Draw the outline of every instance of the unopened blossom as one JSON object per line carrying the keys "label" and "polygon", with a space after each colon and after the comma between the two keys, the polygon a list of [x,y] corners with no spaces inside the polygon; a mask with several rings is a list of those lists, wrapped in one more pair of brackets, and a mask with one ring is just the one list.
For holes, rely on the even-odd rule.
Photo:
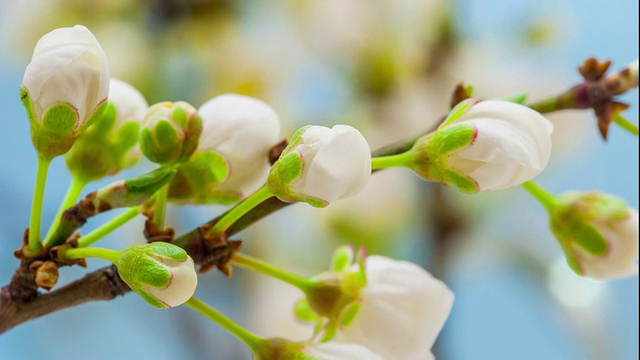
{"label": "unopened blossom", "polygon": [[109,88],[109,73],[106,55],[93,34],[85,26],[77,25],[76,26],[56,29],[43,36],[36,45],[31,61],[25,71],[20,95],[27,112],[31,127],[32,140],[38,153],[48,159],[63,154],[69,150],[78,136],[93,122],[99,119],[106,104]]}
{"label": "unopened blossom", "polygon": [[162,102],[151,106],[145,116],[140,134],[140,146],[143,154],[151,161],[160,164],[170,164],[187,161],[196,150],[202,129],[202,120],[195,108],[186,102]]}
{"label": "unopened blossom", "polygon": [[441,182],[468,193],[475,193],[479,191],[503,189],[519,185],[537,176],[547,165],[551,152],[551,134],[553,130],[552,124],[539,113],[525,106],[505,101],[484,101],[476,103],[472,100],[468,100],[452,111],[450,117],[439,127],[437,131],[418,140],[412,150],[414,157],[412,167],[419,175],[428,180]]}
{"label": "unopened blossom", "polygon": [[639,229],[639,220],[637,210],[630,208],[620,199],[611,195],[594,192],[569,192],[559,198],[559,206],[551,211],[550,221],[552,230],[563,248],[569,264],[576,273],[589,278],[605,280],[626,277],[637,274],[638,270],[637,266],[639,247],[638,243]]}
{"label": "unopened blossom", "polygon": [[121,277],[134,291],[150,304],[159,308],[167,308],[180,305],[189,299],[195,291],[197,284],[197,277],[193,260],[182,248],[165,242],[154,242],[142,245],[134,245],[127,248],[120,253],[116,266]]}
{"label": "unopened blossom", "polygon": [[336,340],[363,345],[386,359],[409,359],[424,360],[434,358],[430,350],[434,343],[448,316],[452,307],[454,296],[450,289],[442,282],[436,279],[418,265],[411,263],[373,255],[365,259],[366,285],[361,291],[360,309],[352,322],[336,335]]}
{"label": "unopened blossom", "polygon": [[179,172],[172,184],[169,196],[174,199],[188,198],[187,201],[198,203],[220,203],[233,202],[245,197],[265,184],[271,165],[269,161],[269,151],[279,141],[280,125],[277,114],[269,105],[257,99],[237,94],[224,94],[205,102],[198,110],[203,122],[203,128],[198,147],[190,162],[179,168]]}
{"label": "unopened blossom", "polygon": [[73,175],[85,182],[97,180],[107,175],[114,175],[126,168],[135,164],[142,155],[137,145],[140,126],[148,108],[148,104],[140,92],[131,85],[121,80],[112,78],[110,82],[109,93],[109,102],[101,118],[87,129],[84,135],[77,140],[74,146],[65,156],[65,162]]}
{"label": "unopened blossom", "polygon": [[290,143],[271,169],[268,180],[269,188],[279,199],[287,202],[304,201],[316,207],[323,207],[336,200],[352,197],[363,189],[371,172],[371,158],[369,146],[360,132],[351,126],[343,125],[337,125],[332,128],[320,126],[309,126],[299,129],[292,138]]}

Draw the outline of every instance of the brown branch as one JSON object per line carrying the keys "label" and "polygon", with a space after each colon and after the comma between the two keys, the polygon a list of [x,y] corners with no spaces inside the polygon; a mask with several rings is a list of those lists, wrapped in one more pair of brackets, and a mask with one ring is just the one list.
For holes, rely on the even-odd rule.
{"label": "brown branch", "polygon": [[130,289],[127,284],[122,281],[115,266],[109,266],[90,273],[80,279],[49,293],[40,295],[29,301],[13,300],[7,285],[0,290],[0,333],[7,331],[20,324],[57,311],[89,302],[101,300],[110,300],[120,295],[127,293]]}

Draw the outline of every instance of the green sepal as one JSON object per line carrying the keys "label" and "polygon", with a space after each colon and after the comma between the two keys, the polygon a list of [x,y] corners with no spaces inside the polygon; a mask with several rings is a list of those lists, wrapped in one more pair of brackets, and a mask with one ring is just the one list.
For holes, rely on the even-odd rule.
{"label": "green sepal", "polygon": [[591,254],[596,256],[600,256],[606,254],[608,249],[608,245],[605,238],[598,230],[591,226],[584,224],[581,226],[577,226],[573,235],[575,243],[582,248]]}
{"label": "green sepal", "polygon": [[188,119],[187,115],[185,111],[182,107],[178,106],[176,106],[173,111],[171,117],[173,121],[178,127],[183,129],[187,128],[188,124]]}
{"label": "green sepal", "polygon": [[173,260],[177,262],[183,262],[188,259],[188,255],[186,251],[178,246],[169,243],[163,242],[154,242],[146,245],[146,251],[149,256],[159,259],[169,259]]}
{"label": "green sepal", "polygon": [[344,328],[348,327],[353,321],[356,317],[361,307],[361,303],[359,302],[349,304],[343,313],[340,319],[340,325]]}
{"label": "green sepal", "polygon": [[341,272],[349,268],[354,260],[353,249],[349,246],[341,246],[334,252],[332,257],[331,264],[331,271],[336,273]]}
{"label": "green sepal", "polygon": [[437,131],[431,140],[428,146],[429,156],[434,159],[439,159],[440,157],[469,145],[473,142],[477,134],[477,129],[472,125],[463,123],[441,129]]}
{"label": "green sepal", "polygon": [[138,143],[138,139],[140,130],[140,124],[135,121],[129,121],[122,125],[115,135],[116,146],[122,150],[127,151],[134,147]]}
{"label": "green sepal", "polygon": [[150,253],[146,245],[133,245],[123,250],[119,256],[117,265],[119,273],[123,280],[135,290],[144,284],[158,288],[166,286],[171,281],[171,274],[165,265],[157,261],[155,257]]}
{"label": "green sepal", "polygon": [[453,122],[465,114],[470,110],[472,106],[479,102],[478,100],[472,99],[466,99],[457,104],[450,112],[445,120],[439,125],[438,129],[441,129]]}
{"label": "green sepal", "polygon": [[523,105],[526,103],[528,96],[526,93],[522,93],[503,98],[502,100],[518,104]]}
{"label": "green sepal", "polygon": [[441,180],[442,182],[463,192],[469,194],[473,194],[478,193],[480,189],[478,184],[472,179],[465,175],[456,172],[448,169],[443,171],[443,176]]}
{"label": "green sepal", "polygon": [[294,307],[294,313],[296,317],[302,321],[307,322],[316,322],[320,320],[320,318],[314,311],[310,306],[307,299],[302,299],[296,303]]}
{"label": "green sepal", "polygon": [[182,150],[182,143],[174,126],[167,120],[159,120],[153,129],[143,128],[140,134],[140,145],[142,153],[151,161],[160,164],[168,164],[172,163],[180,157]]}
{"label": "green sepal", "polygon": [[208,151],[201,151],[195,153],[188,161],[177,166],[177,173],[169,185],[169,199],[172,201],[180,201],[189,200],[190,203],[199,204],[231,204],[237,202],[240,198],[240,194],[225,192],[221,192],[216,189],[216,185],[221,183],[228,178],[230,170],[224,157],[217,153]]}
{"label": "green sepal", "polygon": [[267,182],[270,189],[278,198],[284,199],[288,199],[291,201],[295,201],[288,187],[289,184],[301,174],[303,164],[300,155],[296,152],[290,152],[284,156],[284,151],[282,157],[271,167]]}
{"label": "green sepal", "polygon": [[[49,108],[41,123],[36,122],[38,121],[31,122],[31,133],[32,141],[37,152],[46,158],[51,159],[67,152],[72,146],[76,139],[76,135],[74,135],[74,128],[78,119],[77,111],[69,104],[57,104]],[[33,115],[29,118],[35,118]]]}
{"label": "green sepal", "polygon": [[117,113],[115,105],[112,103],[108,102],[105,106],[104,110],[100,118],[87,129],[87,132],[96,133],[101,133],[105,136],[114,128],[116,121]]}
{"label": "green sepal", "polygon": [[157,308],[162,309],[166,309],[168,306],[156,299],[156,298],[145,291],[141,289],[135,289],[132,287],[133,290],[144,300],[149,304]]}
{"label": "green sepal", "polygon": [[88,128],[101,119],[106,108],[108,104],[107,99],[104,99],[96,108],[89,118],[87,120],[82,126],[81,128],[77,129],[76,130],[76,134],[80,134],[84,133],[87,129]]}

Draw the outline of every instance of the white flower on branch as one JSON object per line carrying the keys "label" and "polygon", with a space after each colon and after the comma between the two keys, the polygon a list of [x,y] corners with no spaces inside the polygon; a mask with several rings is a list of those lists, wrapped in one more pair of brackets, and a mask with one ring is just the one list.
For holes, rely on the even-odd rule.
{"label": "white flower on branch", "polygon": [[126,283],[147,302],[155,307],[162,308],[174,307],[182,304],[192,296],[197,286],[197,276],[192,258],[180,247],[164,242],[155,242],[142,245],[134,245],[125,249],[120,253],[117,264],[119,274]]}
{"label": "white flower on branch", "polygon": [[93,122],[99,119],[105,106],[109,90],[109,73],[106,55],[93,34],[85,26],[77,25],[76,26],[56,29],[45,35],[36,44],[31,61],[25,71],[21,92],[21,97],[31,123],[32,140],[38,152],[49,159],[67,152],[77,137]]}
{"label": "white flower on branch", "polygon": [[189,203],[233,203],[260,188],[266,181],[270,169],[269,154],[272,147],[277,144],[280,132],[280,125],[277,114],[269,105],[257,99],[237,94],[224,94],[205,102],[198,110],[203,122],[203,127],[198,149],[189,162],[178,168],[178,173],[171,186],[169,195],[172,200]]}
{"label": "white flower on branch", "polygon": [[337,333],[336,340],[359,344],[372,350],[386,359],[409,359],[424,360],[434,358],[430,350],[445,322],[453,305],[454,295],[444,283],[436,279],[418,265],[412,263],[375,255],[366,257],[365,265],[367,284],[361,291],[361,306],[353,321],[345,328]]}
{"label": "white flower on branch", "polygon": [[368,144],[360,132],[351,126],[343,125],[337,125],[332,128],[320,126],[307,126],[297,131],[293,136],[290,143],[270,171],[268,182],[270,188],[279,199],[289,202],[304,201],[316,207],[323,207],[336,200],[352,197],[363,189],[371,173],[371,156]]}
{"label": "white flower on branch", "polygon": [[639,219],[637,210],[628,207],[621,199],[610,195],[596,192],[570,192],[559,198],[561,206],[551,212],[551,227],[564,250],[569,264],[575,272],[583,276],[599,280],[613,279],[631,276],[637,274],[638,270],[637,262],[639,254],[638,238],[639,234]]}
{"label": "white flower on branch", "polygon": [[525,106],[505,101],[484,101],[477,103],[472,100],[468,100],[454,109],[448,119],[432,134],[421,138],[414,147],[414,169],[425,179],[441,182],[465,192],[474,193],[479,191],[503,189],[519,185],[534,178],[546,167],[551,153],[551,135],[554,126],[539,113]]}

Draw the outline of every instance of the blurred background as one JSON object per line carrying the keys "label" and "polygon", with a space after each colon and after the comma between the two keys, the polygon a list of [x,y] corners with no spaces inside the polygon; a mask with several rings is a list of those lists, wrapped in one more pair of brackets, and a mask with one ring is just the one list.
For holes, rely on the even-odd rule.
{"label": "blurred background", "polygon": [[[599,1],[365,0],[282,1],[182,0],[0,0],[0,102],[6,127],[0,134],[2,170],[0,174],[0,284],[8,283],[18,261],[12,256],[28,223],[36,164],[27,120],[17,92],[37,39],[54,28],[82,23],[93,31],[108,55],[112,74],[139,88],[149,102],[186,100],[196,106],[219,94],[233,92],[257,97],[272,105],[281,118],[284,139],[301,125],[348,123],[360,129],[374,149],[423,132],[448,110],[451,91],[458,82],[473,85],[476,98],[502,97],[526,92],[532,101],[552,95],[581,80],[575,68],[588,56],[612,60],[616,70],[638,57],[638,3],[624,0]],[[340,244],[366,245],[368,252],[416,261],[448,284],[456,294],[455,305],[434,350],[438,359],[638,359],[638,277],[608,282],[593,281],[573,275],[547,225],[546,211],[519,188],[470,196],[421,181],[409,171],[394,169],[374,175],[365,191],[356,198],[319,210],[302,203],[279,211],[238,236],[246,241],[246,252],[307,276],[326,270],[331,252]],[[185,307],[159,311],[149,306],[137,296],[130,294],[112,301],[85,304],[19,326],[0,336],[0,359],[112,359],[116,358],[193,359],[251,359],[244,345],[212,323]],[[550,115],[555,125],[553,162],[536,180],[551,192],[596,189],[623,197],[631,207],[638,208],[638,139],[613,125],[606,143],[600,139],[592,112],[569,111]],[[259,335],[304,339],[311,331],[294,321],[291,308],[302,294],[264,277],[237,268],[231,280],[214,270],[202,276],[196,295]],[[225,210],[221,206],[170,207],[168,223],[181,235]],[[61,158],[52,163],[46,192],[42,226],[49,225],[70,181]],[[101,242],[100,246],[118,249],[143,240],[137,219]],[[106,263],[93,259],[88,269],[63,268],[61,283],[67,283]],[[638,92],[622,96],[632,106],[625,116],[638,124]],[[85,233],[113,215],[107,214],[90,220]],[[112,177],[88,186],[87,193],[111,181]],[[143,171],[138,167],[121,174],[128,177]]]}

